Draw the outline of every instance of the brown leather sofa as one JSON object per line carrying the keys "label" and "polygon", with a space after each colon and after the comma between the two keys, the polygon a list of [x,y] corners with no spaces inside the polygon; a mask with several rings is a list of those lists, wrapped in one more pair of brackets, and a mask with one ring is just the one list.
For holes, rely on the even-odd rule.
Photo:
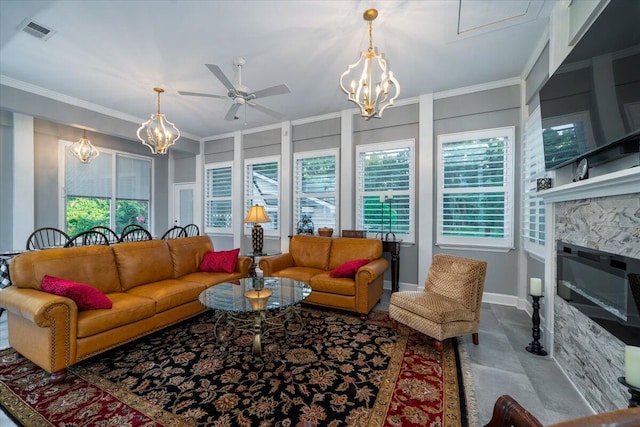
{"label": "brown leather sofa", "polygon": [[[349,310],[366,316],[380,299],[383,292],[384,273],[388,266],[388,261],[382,257],[382,242],[376,239],[337,238],[303,235],[296,235],[291,238],[290,252],[260,259],[259,265],[265,276],[285,277],[305,282],[311,286],[313,292],[304,302],[323,306]],[[359,268],[354,278],[330,278],[330,271],[344,263],[355,259],[369,259],[369,263]]]}
{"label": "brown leather sofa", "polygon": [[[51,381],[62,381],[66,375],[66,368],[82,360],[200,313],[206,309],[198,300],[199,294],[206,288],[225,281],[247,277],[251,261],[248,257],[239,257],[235,273],[197,272],[198,267],[205,253],[214,249],[209,236],[197,236],[171,240],[156,240],[69,248],[49,249],[24,253],[15,257],[10,264],[10,276],[13,284],[0,292],[0,303],[8,312],[9,344],[18,352],[52,374]],[[112,308],[80,311],[71,299],[42,291],[40,284],[45,274],[91,285],[104,293],[112,301]]]}

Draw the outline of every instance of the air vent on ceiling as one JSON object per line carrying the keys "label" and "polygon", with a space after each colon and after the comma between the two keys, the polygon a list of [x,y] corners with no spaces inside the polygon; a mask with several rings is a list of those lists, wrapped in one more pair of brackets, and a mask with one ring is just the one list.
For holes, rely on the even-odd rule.
{"label": "air vent on ceiling", "polygon": [[28,18],[21,23],[20,28],[27,33],[35,37],[44,41],[48,40],[55,32],[55,31],[48,28]]}

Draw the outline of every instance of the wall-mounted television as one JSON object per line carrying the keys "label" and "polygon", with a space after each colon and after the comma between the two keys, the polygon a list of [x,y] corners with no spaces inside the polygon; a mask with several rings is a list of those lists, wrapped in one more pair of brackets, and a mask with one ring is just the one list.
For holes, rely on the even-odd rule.
{"label": "wall-mounted television", "polygon": [[640,0],[611,0],[553,75],[549,79],[540,91],[540,106],[542,119],[545,169],[550,170],[570,164],[583,157],[600,162],[612,160],[627,154],[638,152],[640,141]]}

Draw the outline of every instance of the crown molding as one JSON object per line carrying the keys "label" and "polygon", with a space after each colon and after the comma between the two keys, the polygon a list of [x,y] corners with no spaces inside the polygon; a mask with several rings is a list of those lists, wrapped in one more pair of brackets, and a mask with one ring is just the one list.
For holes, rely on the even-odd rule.
{"label": "crown molding", "polygon": [[434,100],[469,94],[477,92],[515,85],[519,85],[523,82],[520,76],[506,79],[475,85],[455,89],[447,91],[438,92],[433,95]]}

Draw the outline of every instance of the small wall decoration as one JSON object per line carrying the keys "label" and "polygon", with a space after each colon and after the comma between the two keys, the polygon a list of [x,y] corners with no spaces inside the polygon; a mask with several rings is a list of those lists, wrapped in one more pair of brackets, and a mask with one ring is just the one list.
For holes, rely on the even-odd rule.
{"label": "small wall decoration", "polygon": [[310,218],[305,215],[303,215],[301,220],[297,222],[297,233],[300,234],[311,234],[311,236],[314,232],[314,228],[313,223]]}
{"label": "small wall decoration", "polygon": [[546,190],[551,188],[551,178],[538,178],[536,182],[536,187],[537,191],[539,191]]}

